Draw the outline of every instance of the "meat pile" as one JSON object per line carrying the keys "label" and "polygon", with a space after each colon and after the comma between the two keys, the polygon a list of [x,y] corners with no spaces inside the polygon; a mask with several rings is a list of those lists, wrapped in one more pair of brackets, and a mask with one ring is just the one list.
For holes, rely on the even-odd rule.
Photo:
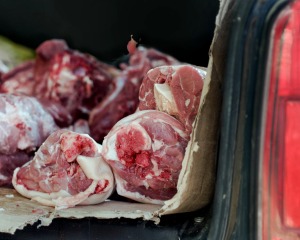
{"label": "meat pile", "polygon": [[[43,43],[36,49],[36,58],[21,65],[2,75],[0,81],[0,117],[0,127],[6,130],[7,134],[0,136],[0,181],[4,185],[11,181],[13,168],[15,169],[12,182],[18,192],[43,204],[61,208],[72,207],[79,204],[95,204],[106,200],[113,192],[116,184],[117,194],[140,202],[160,204],[176,195],[177,183],[194,121],[199,107],[205,71],[191,65],[181,63],[172,57],[150,48],[138,47],[132,39],[128,44],[129,62],[123,63],[118,67],[101,62],[92,56],[69,48],[63,40],[51,40]],[[12,120],[14,115],[17,120]]]}
{"label": "meat pile", "polygon": [[186,147],[189,140],[192,129],[192,125],[194,121],[199,107],[201,94],[203,86],[204,71],[190,65],[180,65],[176,66],[167,66],[157,67],[149,71],[144,78],[139,94],[140,103],[139,106],[139,111],[119,121],[104,139],[102,156],[111,166],[115,174],[117,189],[118,194],[137,201],[147,203],[161,204],[175,195],[177,191],[177,183],[182,165]]}

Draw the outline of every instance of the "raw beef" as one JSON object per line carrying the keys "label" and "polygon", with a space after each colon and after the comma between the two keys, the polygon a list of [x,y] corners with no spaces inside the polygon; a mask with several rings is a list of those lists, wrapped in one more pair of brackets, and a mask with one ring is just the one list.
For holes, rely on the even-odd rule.
{"label": "raw beef", "polygon": [[[88,119],[88,115],[92,108],[102,101],[112,88],[112,79],[120,72],[114,67],[100,62],[90,55],[81,53],[77,51],[69,49],[66,43],[61,40],[51,40],[45,42],[38,47],[36,51],[37,55],[34,75],[36,83],[34,91],[34,95],[39,99],[50,102],[66,110],[66,115],[70,115],[72,123],[80,118]],[[58,124],[65,127],[69,122],[65,125],[59,120]]]}
{"label": "raw beef", "polygon": [[105,201],[110,195],[114,188],[114,178],[111,170],[109,166],[102,158],[100,154],[102,147],[86,134],[80,134],[67,130],[58,130],[49,136],[43,144],[38,150],[32,160],[14,171],[13,181],[13,185],[18,192],[24,196],[39,202],[45,205],[54,206],[59,209],[62,208],[72,207],[76,205],[95,204]]}
{"label": "raw beef", "polygon": [[102,155],[105,160],[110,164],[113,169],[115,176],[118,194],[125,197],[141,202],[148,203],[161,204],[166,200],[172,198],[177,191],[177,183],[189,137],[186,133],[183,124],[174,118],[167,114],[156,110],[146,110],[137,112],[119,121],[104,139]]}
{"label": "raw beef", "polygon": [[24,96],[17,96],[9,94],[0,94],[0,174],[0,186],[7,186],[11,185],[12,171],[13,173],[14,168],[21,166],[30,159],[32,154],[53,131],[57,130],[57,126],[55,124],[53,119],[50,114],[46,112],[35,98]]}
{"label": "raw beef", "polygon": [[183,123],[188,133],[191,133],[192,129],[192,125],[197,114],[200,102],[200,99],[203,86],[203,82],[206,72],[203,70],[190,65],[179,65],[177,66],[163,66],[152,69],[146,75],[140,88],[139,99],[140,101],[138,109],[141,110],[156,109],[167,113],[173,116]]}
{"label": "raw beef", "polygon": [[34,84],[35,83],[34,78],[34,67],[35,63],[32,59],[32,61],[29,61],[25,62],[14,68],[5,74],[2,75],[0,83],[0,92],[5,93],[18,94],[31,96],[33,94]]}
{"label": "raw beef", "polygon": [[91,112],[89,117],[89,121],[92,137],[97,141],[101,142],[117,121],[135,112],[138,106],[139,100],[139,90],[144,76],[151,68],[162,65],[169,65],[180,64],[177,60],[172,57],[151,48],[140,47],[136,48],[136,43],[132,38],[128,44],[128,49],[131,55],[129,61],[129,65],[120,65],[123,69],[119,76],[116,77],[113,81],[112,89],[103,100],[103,101],[96,106]]}

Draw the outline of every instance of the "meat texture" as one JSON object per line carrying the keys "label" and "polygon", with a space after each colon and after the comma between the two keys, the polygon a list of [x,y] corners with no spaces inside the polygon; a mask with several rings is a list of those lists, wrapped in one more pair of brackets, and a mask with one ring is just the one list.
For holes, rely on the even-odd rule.
{"label": "meat texture", "polygon": [[10,185],[10,181],[12,176],[12,170],[16,167],[23,165],[29,159],[32,154],[53,131],[57,130],[57,127],[51,115],[45,111],[39,102],[34,97],[18,96],[10,94],[0,94],[0,174],[0,186],[6,185]]}
{"label": "meat texture", "polygon": [[19,151],[12,154],[1,154],[0,152],[0,187],[11,187],[12,185],[12,181],[13,171],[18,167],[22,166],[32,158],[29,154],[23,151]]}
{"label": "meat texture", "polygon": [[100,103],[112,88],[112,79],[120,72],[114,67],[100,62],[90,55],[69,49],[65,42],[61,40],[51,40],[43,43],[36,50],[37,56],[35,68],[35,79],[36,83],[34,91],[34,95],[39,99],[43,99],[49,102],[62,106],[71,117],[71,122],[59,122],[60,125],[69,124],[80,118],[87,119],[89,114],[93,107]]}
{"label": "meat texture", "polygon": [[122,71],[113,81],[112,88],[105,98],[92,110],[89,117],[89,121],[92,137],[97,141],[101,142],[117,121],[135,112],[139,103],[139,91],[144,75],[153,67],[164,65],[174,65],[179,64],[179,61],[168,55],[151,48],[140,47],[136,48],[136,43],[132,38],[128,44],[128,48],[130,55],[129,65],[125,64],[121,65]]}
{"label": "meat texture", "polygon": [[161,204],[165,201],[173,197],[177,191],[177,183],[189,137],[186,133],[183,124],[174,118],[167,114],[156,110],[146,110],[137,112],[119,121],[104,139],[102,155],[105,160],[110,164],[113,169],[115,176],[118,194],[125,197],[141,202],[148,203]]}
{"label": "meat texture", "polygon": [[24,196],[39,202],[45,205],[54,206],[59,209],[63,208],[72,207],[76,205],[96,204],[104,201],[112,194],[114,187],[114,178],[111,170],[109,166],[102,158],[100,154],[102,147],[86,134],[81,134],[66,130],[58,130],[49,136],[43,144],[38,150],[32,160],[14,171],[13,181],[13,185],[18,192]]}
{"label": "meat texture", "polygon": [[24,95],[32,96],[35,82],[34,79],[34,70],[35,62],[33,59],[32,61],[28,61],[23,63],[6,73],[1,76],[0,92],[3,93],[19,94]]}
{"label": "meat texture", "polygon": [[203,85],[206,72],[199,68],[189,65],[179,65],[175,66],[163,66],[152,69],[147,73],[140,88],[139,97],[140,102],[138,108],[141,110],[156,109],[167,113],[173,116],[183,123],[186,129],[187,133],[191,133],[193,123],[198,111]]}

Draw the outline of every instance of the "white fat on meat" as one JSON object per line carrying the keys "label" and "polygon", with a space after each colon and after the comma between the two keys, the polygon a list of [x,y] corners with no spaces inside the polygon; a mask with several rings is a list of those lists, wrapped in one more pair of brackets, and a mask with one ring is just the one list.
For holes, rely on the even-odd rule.
{"label": "white fat on meat", "polygon": [[[37,152],[35,156],[32,160],[21,167],[16,169],[14,173],[12,182],[15,189],[22,195],[45,205],[53,206],[59,209],[71,207],[78,205],[98,204],[106,200],[112,194],[115,185],[114,178],[111,168],[102,158],[100,153],[102,149],[101,145],[96,143],[93,139],[86,134],[80,134],[67,130],[60,130],[49,136],[49,137]],[[59,186],[55,185],[55,180],[61,183]],[[40,184],[48,184],[45,192],[45,186]],[[60,175],[56,175],[56,171],[60,171]],[[38,170],[38,175],[35,174]]]}

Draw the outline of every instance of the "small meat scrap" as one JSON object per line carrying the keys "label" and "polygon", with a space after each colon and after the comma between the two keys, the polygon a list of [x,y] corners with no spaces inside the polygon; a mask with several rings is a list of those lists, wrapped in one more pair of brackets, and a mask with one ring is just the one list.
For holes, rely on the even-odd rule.
{"label": "small meat scrap", "polygon": [[102,156],[111,166],[115,174],[117,189],[119,195],[141,202],[148,203],[161,204],[165,201],[173,197],[177,191],[177,183],[189,137],[186,133],[183,124],[168,114],[155,110],[146,110],[137,112],[119,121],[104,139],[103,146]]}
{"label": "small meat scrap", "polygon": [[45,205],[54,206],[58,209],[72,207],[78,205],[96,204],[104,201],[110,196],[114,189],[114,178],[110,167],[102,158],[100,154],[102,147],[86,134],[80,134],[64,129],[52,133],[38,150],[32,160],[21,167],[15,170],[12,182],[15,189],[22,195]]}
{"label": "small meat scrap", "polygon": [[140,102],[138,108],[141,110],[157,109],[175,117],[184,124],[188,133],[191,133],[193,123],[197,114],[198,110],[206,72],[199,68],[185,64],[186,65],[168,66],[161,66],[150,70],[146,75],[140,87],[139,98]]}

